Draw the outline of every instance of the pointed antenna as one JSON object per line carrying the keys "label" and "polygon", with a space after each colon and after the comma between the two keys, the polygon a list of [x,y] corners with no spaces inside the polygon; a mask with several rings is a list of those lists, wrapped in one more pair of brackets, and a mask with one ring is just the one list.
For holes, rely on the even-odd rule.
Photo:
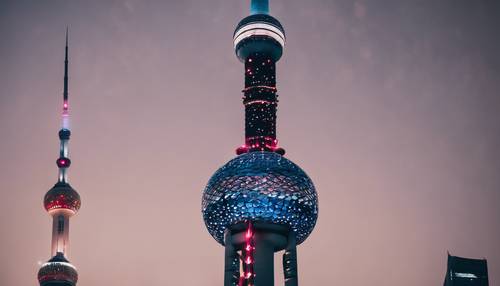
{"label": "pointed antenna", "polygon": [[66,36],[65,55],[65,60],[64,83],[63,100],[64,98],[64,109],[67,110],[68,108],[68,64],[68,28],[67,26],[66,32]]}
{"label": "pointed antenna", "polygon": [[70,138],[71,133],[69,129],[69,116],[68,93],[68,26],[66,32],[65,56],[64,67],[64,78],[63,101],[62,122],[62,126],[59,132],[60,146],[60,155],[56,162],[59,169],[59,182],[67,183],[67,169],[70,167],[71,161],[68,157],[69,153],[68,148],[68,142]]}
{"label": "pointed antenna", "polygon": [[258,14],[269,14],[269,0],[251,0],[251,4],[250,11],[251,15]]}

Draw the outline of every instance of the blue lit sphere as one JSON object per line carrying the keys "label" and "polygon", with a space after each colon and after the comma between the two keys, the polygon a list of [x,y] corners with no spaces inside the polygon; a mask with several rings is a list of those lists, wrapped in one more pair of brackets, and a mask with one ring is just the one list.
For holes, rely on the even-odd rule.
{"label": "blue lit sphere", "polygon": [[238,156],[230,161],[218,170],[209,181],[204,191],[202,202],[202,210],[204,221],[209,232],[219,243],[223,244],[224,231],[230,226],[248,220],[284,225],[288,225],[296,233],[297,243],[303,242],[313,230],[318,216],[318,201],[315,189],[311,180],[302,169],[289,160],[276,153],[270,152],[250,152]]}

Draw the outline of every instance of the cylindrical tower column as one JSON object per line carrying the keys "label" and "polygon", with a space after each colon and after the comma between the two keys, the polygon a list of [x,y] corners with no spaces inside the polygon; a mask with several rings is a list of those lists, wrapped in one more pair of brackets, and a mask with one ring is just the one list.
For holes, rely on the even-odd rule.
{"label": "cylindrical tower column", "polygon": [[277,147],[276,132],[276,126],[277,96],[275,62],[269,57],[263,54],[256,53],[245,59],[245,85],[243,101],[245,108],[245,144],[251,152],[255,150],[264,151],[272,151]]}
{"label": "cylindrical tower column", "polygon": [[272,286],[274,285],[274,245],[267,233],[256,232],[255,237],[254,266],[255,278],[254,276],[255,285]]}
{"label": "cylindrical tower column", "polygon": [[287,246],[283,255],[283,267],[285,282],[285,286],[298,286],[298,274],[297,259],[296,238],[295,234],[292,230],[288,236]]}
{"label": "cylindrical tower column", "polygon": [[61,213],[53,216],[52,221],[52,256],[56,255],[58,252],[64,254],[65,257],[68,257],[69,239],[69,217],[68,217]]}
{"label": "cylindrical tower column", "polygon": [[240,276],[240,263],[238,254],[233,244],[232,235],[230,229],[226,230],[224,243],[225,245],[225,257],[224,280],[224,286],[237,286]]}
{"label": "cylindrical tower column", "polygon": [[53,214],[52,242],[52,256],[54,256],[58,253],[62,253],[66,257],[68,257],[69,241],[69,215],[63,211],[59,211]]}

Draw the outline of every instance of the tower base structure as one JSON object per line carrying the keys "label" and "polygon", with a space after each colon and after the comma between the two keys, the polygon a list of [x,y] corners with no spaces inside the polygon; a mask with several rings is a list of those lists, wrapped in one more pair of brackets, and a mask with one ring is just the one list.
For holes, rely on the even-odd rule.
{"label": "tower base structure", "polygon": [[[288,226],[259,222],[253,222],[253,240],[254,252],[252,264],[253,264],[253,285],[258,286],[274,286],[274,253],[280,251],[285,250],[283,257],[283,262],[285,281],[285,286],[298,286],[297,273],[296,243],[295,234]],[[247,239],[248,223],[239,223],[227,229],[225,235],[225,265],[224,286],[232,286],[247,285],[241,283],[240,266],[240,256],[239,251],[243,252],[246,245]]]}

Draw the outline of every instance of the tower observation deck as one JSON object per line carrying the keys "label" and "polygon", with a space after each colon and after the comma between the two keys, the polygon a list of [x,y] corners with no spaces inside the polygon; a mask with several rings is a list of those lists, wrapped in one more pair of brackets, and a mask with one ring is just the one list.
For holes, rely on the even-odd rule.
{"label": "tower observation deck", "polygon": [[267,286],[274,286],[274,252],[285,250],[283,257],[283,269],[286,286],[298,286],[297,269],[296,245],[303,243],[314,229],[318,214],[318,204],[317,193],[311,180],[302,169],[284,156],[285,150],[278,145],[276,129],[276,116],[278,101],[278,95],[276,85],[276,64],[283,54],[286,38],[284,29],[280,22],[269,14],[269,4],[267,0],[252,0],[250,10],[250,15],[239,22],[233,35],[233,42],[237,58],[244,64],[244,76],[243,102],[245,110],[245,143],[236,149],[237,157],[231,160],[214,173],[204,191],[202,201],[202,213],[207,229],[214,239],[225,247],[224,286],[242,285]]}

